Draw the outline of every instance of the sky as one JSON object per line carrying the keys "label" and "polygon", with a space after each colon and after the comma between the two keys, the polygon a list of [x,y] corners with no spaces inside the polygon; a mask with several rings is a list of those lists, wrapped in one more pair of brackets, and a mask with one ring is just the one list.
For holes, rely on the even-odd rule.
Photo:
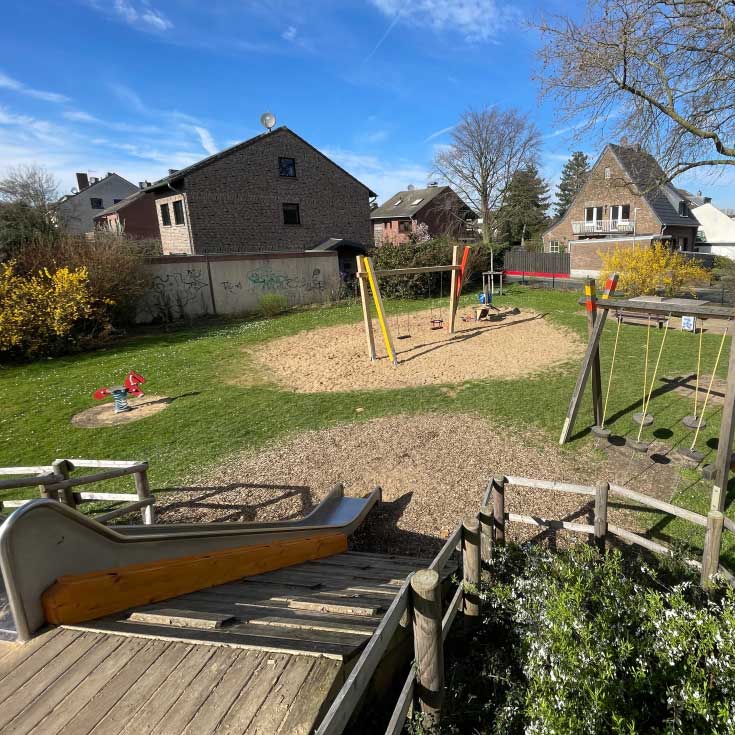
{"label": "sky", "polygon": [[[20,164],[40,164],[56,174],[63,194],[75,187],[76,170],[99,176],[113,170],[134,183],[156,179],[263,131],[258,119],[265,110],[275,113],[278,125],[287,125],[379,194],[379,203],[411,184],[419,188],[432,180],[432,158],[448,142],[452,127],[465,109],[495,105],[520,109],[543,133],[540,170],[554,190],[562,167],[573,150],[584,150],[594,161],[606,141],[604,128],[575,141],[573,123],[559,121],[552,100],[541,101],[533,77],[540,38],[528,23],[546,13],[567,13],[572,5],[559,0],[326,0],[36,0],[4,3],[0,39],[0,172]],[[712,196],[721,207],[735,207],[735,179],[697,174],[676,180],[677,185]]]}

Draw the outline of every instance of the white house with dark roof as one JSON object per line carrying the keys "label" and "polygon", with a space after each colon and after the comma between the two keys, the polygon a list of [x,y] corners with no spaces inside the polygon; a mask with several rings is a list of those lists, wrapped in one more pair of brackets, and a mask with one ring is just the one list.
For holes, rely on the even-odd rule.
{"label": "white house with dark roof", "polygon": [[73,234],[82,234],[93,231],[95,227],[94,218],[108,208],[138,191],[139,187],[128,181],[116,173],[108,172],[106,176],[99,178],[90,177],[85,173],[77,173],[77,191],[61,198],[56,206],[57,217],[60,225]]}
{"label": "white house with dark roof", "polygon": [[705,198],[704,203],[692,209],[700,224],[696,251],[735,259],[735,220],[718,208]]}

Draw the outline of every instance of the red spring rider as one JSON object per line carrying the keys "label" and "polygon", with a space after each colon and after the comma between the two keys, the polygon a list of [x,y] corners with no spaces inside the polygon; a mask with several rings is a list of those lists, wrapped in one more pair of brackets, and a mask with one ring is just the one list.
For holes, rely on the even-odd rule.
{"label": "red spring rider", "polygon": [[94,392],[93,396],[95,400],[102,400],[110,396],[114,398],[114,413],[128,412],[132,410],[127,401],[127,396],[137,397],[141,397],[145,394],[139,386],[146,382],[145,378],[135,371],[130,371],[126,378],[122,386],[113,386],[99,389]]}

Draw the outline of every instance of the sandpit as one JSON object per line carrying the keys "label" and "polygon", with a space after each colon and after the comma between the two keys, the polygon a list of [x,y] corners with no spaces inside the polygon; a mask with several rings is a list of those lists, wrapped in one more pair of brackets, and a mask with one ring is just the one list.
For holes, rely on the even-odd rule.
{"label": "sandpit", "polygon": [[[423,311],[389,320],[400,364],[395,368],[386,358],[378,324],[374,324],[378,359],[371,363],[367,356],[365,334],[362,323],[343,325],[314,330],[268,342],[254,353],[255,360],[276,383],[292,390],[305,393],[399,388],[425,385],[455,383],[482,378],[513,378],[530,375],[572,359],[580,359],[585,346],[573,332],[554,325],[541,314],[526,309],[517,314],[506,313],[492,321],[462,321],[458,316],[455,336],[449,336],[445,329],[431,330],[431,311]],[[399,332],[411,336],[398,340]]]}
{"label": "sandpit", "polygon": [[[382,487],[384,504],[374,512],[352,541],[358,549],[417,555],[432,555],[463,516],[477,512],[488,477],[498,473],[592,484],[602,478],[669,499],[677,476],[674,469],[653,464],[649,458],[637,455],[621,463],[618,457],[605,461],[591,448],[579,448],[574,452],[564,451],[538,431],[519,432],[471,415],[427,414],[375,419],[297,435],[276,447],[235,456],[191,482],[188,488],[157,496],[157,513],[162,523],[190,522],[276,520],[300,518],[313,508],[335,482],[344,482],[346,495],[362,496],[378,484]],[[591,509],[589,497],[510,487],[506,500],[507,511],[589,523]],[[510,523],[509,536],[519,541],[540,534],[532,527]],[[611,504],[612,521],[635,528],[635,519],[621,517],[622,511]]]}
{"label": "sandpit", "polygon": [[173,400],[169,397],[151,394],[139,398],[129,397],[128,404],[132,410],[128,412],[115,413],[112,399],[91,407],[74,415],[71,419],[72,425],[82,428],[96,428],[116,426],[131,423],[159,413],[168,407]]}

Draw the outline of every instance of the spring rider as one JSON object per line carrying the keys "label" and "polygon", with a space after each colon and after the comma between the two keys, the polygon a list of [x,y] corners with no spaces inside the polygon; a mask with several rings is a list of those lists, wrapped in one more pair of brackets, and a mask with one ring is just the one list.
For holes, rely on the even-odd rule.
{"label": "spring rider", "polygon": [[128,396],[137,397],[141,397],[145,394],[139,386],[146,382],[144,377],[134,371],[130,371],[126,378],[122,386],[113,386],[99,389],[94,392],[93,397],[96,400],[102,400],[110,396],[114,398],[114,413],[118,413],[127,412],[132,410],[127,401]]}

